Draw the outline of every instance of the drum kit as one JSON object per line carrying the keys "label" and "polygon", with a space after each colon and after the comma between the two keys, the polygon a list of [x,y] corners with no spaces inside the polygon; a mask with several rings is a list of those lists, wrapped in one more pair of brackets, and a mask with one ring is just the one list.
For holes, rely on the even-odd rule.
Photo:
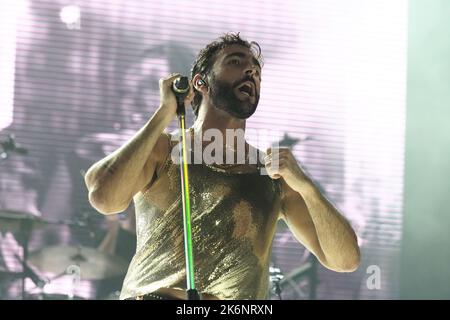
{"label": "drum kit", "polygon": [[[36,251],[29,252],[29,248],[36,247],[34,231],[44,229],[44,233],[51,228],[45,229],[51,226],[56,227],[58,235],[62,230],[78,228],[86,231],[94,242],[92,233],[97,230],[94,222],[86,217],[79,220],[54,220],[46,219],[36,216],[34,210],[21,210],[27,206],[18,206],[20,210],[5,210],[0,205],[0,299],[76,299],[79,295],[86,299],[117,299],[117,279],[124,277],[128,266],[129,261],[105,250],[83,245],[66,245],[46,246],[49,241],[44,241],[43,248]],[[98,158],[97,150],[91,146],[98,145],[116,147],[118,135],[98,134],[86,138],[77,148],[78,156],[83,159]],[[0,163],[2,170],[12,156],[22,156],[27,154],[28,150],[16,143],[14,135],[10,134],[6,139],[0,141]],[[107,293],[92,295],[91,288],[96,287],[106,287]],[[29,241],[33,233],[33,241]],[[11,291],[11,284],[15,289]],[[79,231],[73,233],[79,235]]]}
{"label": "drum kit", "polygon": [[[128,265],[127,261],[117,256],[103,252],[93,247],[60,245],[45,247],[37,251],[29,252],[30,237],[33,230],[53,225],[85,228],[89,227],[87,223],[80,221],[52,220],[39,217],[23,212],[8,210],[0,210],[0,233],[10,232],[14,234],[22,250],[21,255],[16,255],[16,259],[21,262],[21,271],[15,272],[0,270],[1,277],[8,275],[21,280],[21,299],[77,299],[72,286],[81,280],[104,280],[125,275]],[[69,277],[73,280],[71,288],[67,288],[67,292],[55,294],[48,294],[45,289],[53,282],[63,277]],[[40,289],[39,293],[29,291],[26,285],[27,278],[35,285],[34,289]],[[43,273],[49,277],[42,277]]]}

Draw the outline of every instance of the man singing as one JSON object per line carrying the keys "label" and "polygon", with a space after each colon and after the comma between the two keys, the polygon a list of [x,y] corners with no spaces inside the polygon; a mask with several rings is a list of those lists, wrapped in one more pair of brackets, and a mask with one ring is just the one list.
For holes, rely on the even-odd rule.
{"label": "man singing", "polygon": [[[214,152],[214,162],[196,158],[194,164],[189,164],[189,183],[191,202],[195,282],[202,299],[266,299],[268,292],[268,277],[271,246],[278,219],[283,219],[298,240],[327,268],[339,272],[355,271],[361,258],[356,236],[350,225],[314,184],[297,162],[289,149],[273,148],[255,161],[250,160],[256,149],[245,141],[241,149],[235,147],[235,140],[241,136],[237,134],[231,142],[221,138],[223,152]],[[91,204],[103,214],[113,214],[125,210],[133,199],[136,212],[137,250],[132,260],[122,288],[121,299],[185,299],[186,279],[183,234],[182,206],[179,165],[171,156],[177,141],[165,129],[176,116],[177,102],[170,86],[181,75],[173,74],[160,80],[160,106],[148,122],[123,146],[91,167],[85,177]],[[227,137],[227,130],[245,131],[246,120],[256,111],[260,95],[261,73],[260,45],[243,40],[238,34],[226,34],[200,51],[191,71],[191,90],[185,100],[185,106],[192,105],[196,120],[187,133],[187,138],[199,142],[203,152],[209,149],[210,140],[203,138],[208,130],[221,133],[222,137]],[[229,161],[231,151],[233,160],[239,157],[245,161]],[[261,174],[264,168],[268,175]]]}

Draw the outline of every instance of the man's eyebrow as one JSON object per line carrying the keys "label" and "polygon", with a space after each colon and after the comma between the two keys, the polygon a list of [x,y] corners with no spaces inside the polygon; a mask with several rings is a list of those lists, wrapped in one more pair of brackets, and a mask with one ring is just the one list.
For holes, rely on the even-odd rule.
{"label": "man's eyebrow", "polygon": [[[224,58],[225,60],[231,57],[236,56],[241,58],[245,58],[247,55],[245,53],[241,52],[234,52],[229,54]],[[252,60],[254,64],[256,64],[261,70],[261,66],[259,61],[252,55]]]}

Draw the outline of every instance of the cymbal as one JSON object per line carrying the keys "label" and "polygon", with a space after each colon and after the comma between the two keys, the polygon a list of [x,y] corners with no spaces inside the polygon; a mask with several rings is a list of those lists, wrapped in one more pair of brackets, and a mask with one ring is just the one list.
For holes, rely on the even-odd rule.
{"label": "cymbal", "polygon": [[50,246],[30,254],[28,262],[40,270],[40,271],[52,273],[56,275],[64,274],[69,266],[78,266],[80,270],[81,279],[90,280],[97,280],[104,279],[125,274],[127,270],[128,265],[125,260],[118,257],[107,254],[90,247],[60,246]]}
{"label": "cymbal", "polygon": [[0,268],[0,279],[3,276],[15,276],[23,274],[21,273],[23,272],[11,271],[7,270],[2,268]]}
{"label": "cymbal", "polygon": [[74,226],[85,227],[86,223],[74,221],[58,220],[51,220],[42,218],[31,213],[14,210],[0,210],[0,232],[20,232],[23,227],[25,223],[30,223],[32,229],[40,228],[49,225],[69,225]]}
{"label": "cymbal", "polygon": [[32,224],[32,227],[41,227],[44,225],[43,220],[39,217],[30,213],[13,210],[0,210],[0,232],[19,232],[24,223],[28,222]]}

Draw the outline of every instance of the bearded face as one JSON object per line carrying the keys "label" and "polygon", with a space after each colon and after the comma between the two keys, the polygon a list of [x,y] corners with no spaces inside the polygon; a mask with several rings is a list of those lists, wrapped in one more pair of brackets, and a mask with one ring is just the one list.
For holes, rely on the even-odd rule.
{"label": "bearded face", "polygon": [[259,101],[259,93],[256,89],[256,84],[251,76],[246,76],[231,83],[218,79],[213,72],[210,78],[210,97],[214,106],[228,113],[234,117],[241,119],[247,119],[255,112]]}
{"label": "bearded face", "polygon": [[259,62],[249,48],[236,44],[223,48],[217,56],[214,65],[209,74],[208,80],[209,84],[209,97],[214,107],[224,111],[235,118],[242,119],[247,119],[255,112],[258,104],[260,95],[261,69]]}

